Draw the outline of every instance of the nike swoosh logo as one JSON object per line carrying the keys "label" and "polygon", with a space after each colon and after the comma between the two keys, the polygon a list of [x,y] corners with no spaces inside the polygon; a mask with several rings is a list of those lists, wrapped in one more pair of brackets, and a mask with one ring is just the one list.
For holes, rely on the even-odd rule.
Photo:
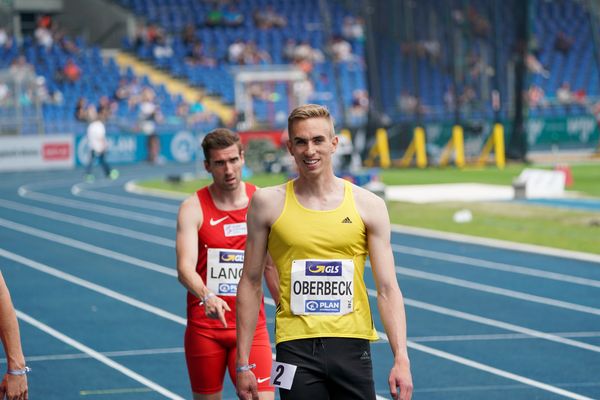
{"label": "nike swoosh logo", "polygon": [[258,378],[257,381],[258,383],[262,383],[269,380],[270,379],[270,375],[269,377],[263,378]]}
{"label": "nike swoosh logo", "polygon": [[228,218],[230,217],[228,216],[226,216],[217,220],[213,220],[212,217],[209,222],[211,226],[214,226],[218,224]]}

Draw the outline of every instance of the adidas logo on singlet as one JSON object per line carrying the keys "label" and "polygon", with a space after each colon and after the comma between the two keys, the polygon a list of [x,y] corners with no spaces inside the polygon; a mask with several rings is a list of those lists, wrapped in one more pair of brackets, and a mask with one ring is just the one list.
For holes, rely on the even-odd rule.
{"label": "adidas logo on singlet", "polygon": [[344,218],[341,222],[342,223],[352,223],[351,219],[348,217]]}

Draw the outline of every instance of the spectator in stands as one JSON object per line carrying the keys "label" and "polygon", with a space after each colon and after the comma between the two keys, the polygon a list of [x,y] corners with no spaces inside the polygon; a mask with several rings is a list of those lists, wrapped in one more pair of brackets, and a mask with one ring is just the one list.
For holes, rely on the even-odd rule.
{"label": "spectator in stands", "polygon": [[34,67],[29,63],[27,61],[24,55],[20,55],[14,59],[9,69],[9,74],[12,79],[19,82],[23,82],[28,80],[32,80],[35,78],[35,74]]}
{"label": "spectator in stands", "polygon": [[343,20],[341,31],[343,37],[347,40],[355,40],[360,42],[364,41],[364,22],[362,18],[356,18],[352,16],[346,16]]}
{"label": "spectator in stands", "polygon": [[402,90],[400,95],[398,99],[398,106],[401,112],[407,114],[414,113],[416,110],[418,105],[418,101],[416,97],[412,95],[406,90]]}
{"label": "spectator in stands", "polygon": [[286,41],[283,47],[282,52],[282,56],[285,61],[289,63],[290,63],[294,62],[296,47],[297,47],[297,43],[295,39],[290,37]]}
{"label": "spectator in stands", "polygon": [[566,106],[572,105],[574,101],[573,94],[571,91],[570,83],[566,81],[561,84],[561,86],[557,89],[556,94],[557,99],[559,103],[560,104]]}
{"label": "spectator in stands", "polygon": [[584,106],[586,106],[588,102],[586,90],[582,88],[573,92],[573,101],[577,104]]}
{"label": "spectator in stands", "polygon": [[205,49],[204,44],[200,41],[196,41],[192,46],[186,58],[186,62],[191,65],[199,65],[211,67],[216,66],[217,62],[215,58],[211,57],[205,53]]}
{"label": "spectator in stands", "polygon": [[34,32],[34,36],[36,40],[36,43],[44,48],[49,51],[53,45],[54,41],[53,35],[51,30],[43,24],[41,26],[39,23]]}
{"label": "spectator in stands", "polygon": [[189,106],[189,110],[188,123],[192,125],[203,122],[207,122],[211,119],[212,115],[205,107],[203,103],[203,95],[199,95],[197,99]]}
{"label": "spectator in stands", "polygon": [[169,59],[173,56],[174,53],[171,44],[171,39],[166,35],[159,35],[156,40],[153,49],[153,55],[156,60]]}
{"label": "spectator in stands", "polygon": [[489,21],[481,14],[478,12],[474,6],[470,5],[467,9],[467,20],[471,27],[473,33],[478,37],[484,39],[489,35],[491,28]]}
{"label": "spectator in stands", "polygon": [[312,47],[308,41],[302,40],[293,50],[293,62],[298,65],[300,69],[307,73],[311,72],[315,63],[322,63],[324,60],[324,56],[322,52],[318,49]]}
{"label": "spectator in stands", "polygon": [[470,85],[464,86],[461,94],[458,99],[459,105],[462,110],[470,111],[479,108],[480,104],[478,100],[477,92],[474,87]]}
{"label": "spectator in stands", "polygon": [[449,86],[444,93],[444,94],[443,98],[446,109],[446,111],[454,111],[456,106],[456,93],[453,86]]}
{"label": "spectator in stands", "polygon": [[75,42],[65,34],[67,33],[63,29],[56,32],[54,40],[60,47],[63,50],[68,54],[73,55],[78,55],[81,51]]}
{"label": "spectator in stands", "polygon": [[62,79],[68,83],[72,83],[77,82],[81,78],[82,72],[79,66],[75,62],[72,58],[69,58],[65,64],[62,69]]}
{"label": "spectator in stands", "polygon": [[130,95],[129,90],[129,86],[127,82],[127,79],[123,78],[120,78],[116,89],[113,95],[113,99],[117,102],[126,101],[129,99]]}
{"label": "spectator in stands", "polygon": [[101,96],[99,100],[98,108],[98,112],[102,120],[105,121],[109,120],[112,116],[115,110],[116,110],[117,104],[111,100],[108,96]]}
{"label": "spectator in stands", "polygon": [[13,40],[11,35],[9,34],[5,28],[1,27],[0,28],[0,47],[5,48],[3,49],[8,49],[12,47]]}
{"label": "spectator in stands", "polygon": [[87,99],[80,97],[77,101],[76,103],[74,115],[75,115],[75,119],[80,122],[88,122],[89,120]]}
{"label": "spectator in stands", "polygon": [[44,76],[37,76],[35,79],[35,90],[34,96],[43,104],[50,104],[61,105],[64,100],[62,93],[58,90],[50,91],[46,84],[46,80]]}
{"label": "spectator in stands", "polygon": [[556,36],[554,43],[554,49],[564,55],[568,55],[572,46],[574,42],[574,40],[570,37],[566,35],[563,31],[559,31]]}
{"label": "spectator in stands", "polygon": [[351,117],[357,120],[363,120],[367,115],[369,107],[369,99],[366,90],[359,89],[355,89],[352,94],[352,102],[350,110]]}
{"label": "spectator in stands", "polygon": [[220,8],[221,7],[216,6],[212,6],[214,7],[207,13],[205,20],[205,25],[208,27],[217,27],[222,25],[223,23],[223,13]]}
{"label": "spectator in stands", "polygon": [[244,51],[245,43],[241,39],[237,39],[229,45],[228,50],[228,61],[232,64],[240,64],[242,59],[242,55]]}
{"label": "spectator in stands", "polygon": [[256,43],[253,41],[248,41],[245,45],[242,53],[240,63],[244,65],[250,65],[267,64],[271,62],[271,58],[269,54],[265,51],[257,47]]}
{"label": "spectator in stands", "polygon": [[550,77],[550,73],[532,53],[527,53],[525,60],[527,68],[531,72],[535,74],[539,74],[546,79]]}
{"label": "spectator in stands", "polygon": [[13,101],[12,98],[12,94],[10,89],[6,83],[2,82],[0,82],[0,106],[4,106],[8,105]]}
{"label": "spectator in stands", "polygon": [[162,123],[163,117],[159,106],[156,100],[156,96],[155,91],[148,87],[142,91],[141,99],[138,116],[140,121],[140,127],[143,133],[150,135],[155,133],[156,125]]}
{"label": "spectator in stands", "polygon": [[254,23],[257,28],[262,29],[283,28],[287,25],[287,21],[285,17],[277,13],[274,9],[272,5],[267,5],[264,10],[256,9],[253,14]]}
{"label": "spectator in stands", "polygon": [[545,93],[543,89],[538,85],[532,84],[528,90],[528,102],[530,107],[545,107],[548,103],[545,97]]}
{"label": "spectator in stands", "polygon": [[355,58],[352,53],[352,48],[349,42],[345,40],[339,36],[335,36],[332,40],[330,44],[330,48],[333,58],[334,62],[347,62],[351,61]]}
{"label": "spectator in stands", "polygon": [[187,47],[193,46],[193,45],[197,40],[196,33],[196,29],[194,25],[190,23],[186,24],[181,33],[181,37],[183,44]]}
{"label": "spectator in stands", "polygon": [[235,5],[229,5],[223,13],[223,25],[231,27],[238,27],[244,24],[244,15],[239,11]]}

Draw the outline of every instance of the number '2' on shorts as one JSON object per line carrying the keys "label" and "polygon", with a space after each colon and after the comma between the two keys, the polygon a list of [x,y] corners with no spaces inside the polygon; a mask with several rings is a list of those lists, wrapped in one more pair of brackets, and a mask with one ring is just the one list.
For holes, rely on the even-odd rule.
{"label": "number '2' on shorts", "polygon": [[[297,369],[290,390],[279,388],[281,400],[372,400],[376,399],[373,377],[371,357],[370,342],[364,339],[326,337],[294,340],[279,343],[276,348],[276,361],[296,365]],[[277,378],[276,372],[273,379]]]}

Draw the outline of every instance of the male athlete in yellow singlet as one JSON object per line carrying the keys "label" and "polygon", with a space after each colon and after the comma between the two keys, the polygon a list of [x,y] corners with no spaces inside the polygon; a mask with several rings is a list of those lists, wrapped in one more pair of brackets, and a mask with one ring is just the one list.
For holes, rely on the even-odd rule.
{"label": "male athlete in yellow singlet", "polygon": [[364,277],[365,259],[369,255],[377,290],[377,305],[395,358],[387,381],[393,399],[410,400],[413,388],[406,342],[406,326],[403,299],[397,282],[390,241],[391,231],[386,205],[381,198],[334,175],[331,159],[338,143],[328,109],[317,105],[304,105],[293,110],[288,119],[288,149],[297,164],[299,178],[282,185],[258,190],[252,199],[247,218],[248,232],[243,273],[238,287],[237,300],[238,368],[237,389],[240,400],[258,399],[256,378],[247,366],[250,347],[261,299],[261,283],[264,261],[268,251],[276,265],[280,280],[280,302],[277,307],[276,326],[277,360],[272,378],[274,385],[279,386],[281,400],[375,399],[370,347],[370,341],[378,339],[370,311]]}

